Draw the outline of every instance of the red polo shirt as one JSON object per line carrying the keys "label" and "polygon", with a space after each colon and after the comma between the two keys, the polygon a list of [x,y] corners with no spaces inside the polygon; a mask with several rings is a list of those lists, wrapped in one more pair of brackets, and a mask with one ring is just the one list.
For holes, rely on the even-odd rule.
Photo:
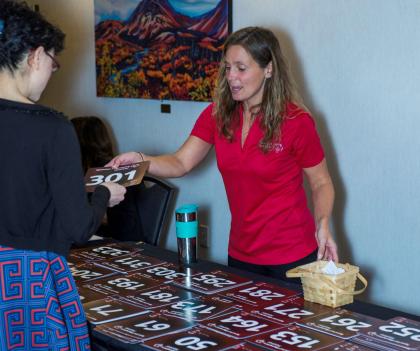
{"label": "red polo shirt", "polygon": [[303,183],[303,168],[313,167],[323,161],[324,153],[313,120],[309,114],[294,105],[288,104],[287,117],[282,126],[280,142],[270,144],[270,151],[264,154],[258,145],[263,136],[258,117],[252,125],[245,143],[241,147],[241,134],[243,118],[242,109],[240,109],[240,122],[234,133],[233,142],[229,141],[218,133],[215,120],[212,116],[213,103],[200,114],[191,134],[215,146],[217,164],[223,178],[232,217],[228,252],[231,257],[246,262],[263,265],[274,265],[294,262],[310,254],[317,248],[314,219],[308,208]]}

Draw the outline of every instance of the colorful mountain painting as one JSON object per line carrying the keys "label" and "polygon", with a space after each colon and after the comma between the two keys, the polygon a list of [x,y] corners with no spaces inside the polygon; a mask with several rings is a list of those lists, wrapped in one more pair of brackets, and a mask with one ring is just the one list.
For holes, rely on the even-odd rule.
{"label": "colorful mountain painting", "polygon": [[[197,1],[167,0],[95,0],[95,35],[97,90],[97,95],[103,97],[143,98],[165,100],[179,100],[210,101],[215,86],[218,68],[224,42],[229,32],[230,0]],[[208,4],[201,14],[198,7],[203,11],[202,3]],[[198,9],[193,9],[195,2]],[[213,8],[208,8],[210,2]]]}

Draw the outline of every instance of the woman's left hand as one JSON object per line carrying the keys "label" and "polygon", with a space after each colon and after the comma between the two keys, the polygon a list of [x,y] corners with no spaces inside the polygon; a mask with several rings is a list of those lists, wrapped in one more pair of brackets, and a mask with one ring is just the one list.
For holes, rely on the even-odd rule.
{"label": "woman's left hand", "polygon": [[328,227],[329,226],[322,225],[317,228],[316,233],[316,238],[318,245],[318,260],[333,260],[336,264],[338,260],[337,246]]}

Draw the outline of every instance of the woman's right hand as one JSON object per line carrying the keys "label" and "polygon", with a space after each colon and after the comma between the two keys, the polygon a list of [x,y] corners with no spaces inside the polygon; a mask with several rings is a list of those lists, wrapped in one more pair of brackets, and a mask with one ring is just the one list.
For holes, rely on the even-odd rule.
{"label": "woman's right hand", "polygon": [[208,153],[212,146],[212,144],[208,143],[201,139],[195,136],[190,136],[178,150],[174,153],[155,156],[151,156],[138,152],[130,152],[121,154],[113,158],[106,166],[115,169],[121,166],[144,161],[149,161],[150,165],[148,169],[148,173],[154,176],[165,178],[173,178],[180,177],[188,173],[197,165],[201,162]]}
{"label": "woman's right hand", "polygon": [[112,207],[120,203],[124,198],[124,196],[126,192],[126,188],[119,184],[111,182],[105,182],[100,185],[107,187],[110,192],[110,196],[108,204],[108,207]]}
{"label": "woman's right hand", "polygon": [[130,164],[135,163],[142,162],[143,160],[141,156],[138,152],[128,152],[116,156],[109,162],[104,166],[107,167],[111,167],[115,169],[121,166]]}

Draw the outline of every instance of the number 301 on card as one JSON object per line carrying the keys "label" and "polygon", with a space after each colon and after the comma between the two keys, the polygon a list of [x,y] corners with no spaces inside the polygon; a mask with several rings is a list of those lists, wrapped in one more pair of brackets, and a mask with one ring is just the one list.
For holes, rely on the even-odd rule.
{"label": "number 301 on card", "polygon": [[105,182],[112,182],[117,183],[126,187],[139,184],[142,180],[147,170],[150,163],[149,161],[145,161],[120,167],[121,168],[114,169],[110,167],[93,168],[89,168],[85,176],[85,183],[86,191],[93,192],[96,187]]}

